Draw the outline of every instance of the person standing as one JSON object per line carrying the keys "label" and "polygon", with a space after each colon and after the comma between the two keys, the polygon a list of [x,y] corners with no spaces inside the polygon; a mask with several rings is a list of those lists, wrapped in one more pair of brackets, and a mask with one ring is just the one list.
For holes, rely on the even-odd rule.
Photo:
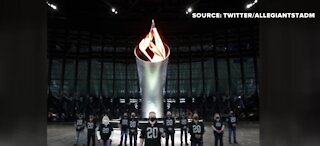
{"label": "person standing", "polygon": [[110,137],[112,133],[113,129],[113,128],[109,122],[109,117],[106,115],[105,115],[102,120],[102,124],[100,124],[98,129],[96,133],[97,134],[97,138],[100,143],[100,146],[111,146],[111,141]]}
{"label": "person standing", "polygon": [[160,124],[157,123],[156,114],[155,112],[150,112],[149,115],[148,124],[141,129],[140,142],[140,146],[161,146],[161,137],[164,137],[165,135],[163,132],[163,130]]}
{"label": "person standing", "polygon": [[76,135],[75,146],[82,145],[80,144],[85,145],[84,138],[85,131],[84,133],[85,126],[85,122],[84,118],[82,114],[78,114],[78,118],[75,120],[74,125],[76,129]]}
{"label": "person standing", "polygon": [[180,120],[180,127],[181,133],[180,137],[181,141],[181,145],[183,145],[183,133],[184,135],[186,145],[188,145],[187,138],[187,131],[188,123],[188,119],[183,112],[182,115],[179,120]]}
{"label": "person standing", "polygon": [[238,144],[236,138],[236,126],[238,122],[238,120],[235,115],[233,111],[232,110],[228,113],[230,114],[228,118],[227,119],[229,130],[229,142],[231,145],[232,141],[231,143],[232,136],[233,134],[233,140],[235,144]]}
{"label": "person standing", "polygon": [[194,114],[192,118],[193,120],[190,124],[188,129],[191,136],[190,142],[191,140],[191,146],[203,146],[203,134],[205,133],[204,124],[199,122],[199,118],[198,114]]}
{"label": "person standing", "polygon": [[86,121],[87,131],[87,146],[91,145],[90,144],[91,138],[92,140],[92,146],[95,146],[95,137],[96,123],[94,119],[94,116],[93,115],[89,115],[89,119],[87,123]]}
{"label": "person standing", "polygon": [[[137,129],[139,125],[139,122],[134,112],[133,113],[132,111],[131,116],[129,120],[129,134],[130,146],[137,146],[137,136],[138,132],[137,130],[139,129]],[[132,143],[133,141],[133,145]]]}
{"label": "person standing", "polygon": [[221,146],[223,146],[223,140],[224,126],[219,114],[217,113],[215,113],[214,116],[214,120],[212,124],[213,131],[215,139],[214,144],[215,142],[215,146],[218,146],[218,141],[220,145]]}
{"label": "person standing", "polygon": [[175,126],[175,120],[176,119],[172,118],[172,115],[170,111],[167,112],[167,116],[164,120],[164,125],[166,136],[166,146],[170,145],[169,144],[169,136],[171,139],[171,145],[174,146],[174,138],[175,128],[174,130]]}
{"label": "person standing", "polygon": [[120,125],[121,133],[120,142],[119,146],[122,146],[123,139],[124,137],[124,145],[127,146],[127,142],[128,128],[128,122],[129,122],[127,113],[126,112],[122,115],[124,116],[120,119]]}

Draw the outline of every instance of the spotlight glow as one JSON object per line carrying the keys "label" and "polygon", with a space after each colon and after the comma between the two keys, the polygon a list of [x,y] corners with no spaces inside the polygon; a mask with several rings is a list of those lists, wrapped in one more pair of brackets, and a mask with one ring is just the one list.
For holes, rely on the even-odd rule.
{"label": "spotlight glow", "polygon": [[258,1],[259,0],[254,0],[254,2],[250,3],[249,2],[246,6],[246,9],[248,9],[255,5]]}
{"label": "spotlight glow", "polygon": [[111,11],[114,12],[116,11],[115,8],[112,8]]}
{"label": "spotlight glow", "polygon": [[187,10],[187,12],[191,13],[192,12],[192,8],[190,6]]}
{"label": "spotlight glow", "polygon": [[52,4],[47,1],[47,3],[46,1],[47,5],[51,7],[52,9],[57,10],[57,6],[53,4]]}

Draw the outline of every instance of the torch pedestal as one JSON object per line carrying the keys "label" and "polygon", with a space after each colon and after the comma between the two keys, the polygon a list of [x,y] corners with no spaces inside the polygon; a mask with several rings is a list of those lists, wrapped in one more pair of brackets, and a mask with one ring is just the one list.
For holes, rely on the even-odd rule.
{"label": "torch pedestal", "polygon": [[170,51],[169,47],[165,44],[164,43],[165,48],[166,56],[162,61],[156,62],[152,62],[148,60],[140,50],[138,45],[134,50],[134,54],[135,54],[138,73],[139,79],[140,88],[142,99],[142,118],[148,118],[148,114],[152,111],[156,113],[157,118],[162,118],[163,116],[163,95],[164,87],[166,80],[167,68],[170,52]]}

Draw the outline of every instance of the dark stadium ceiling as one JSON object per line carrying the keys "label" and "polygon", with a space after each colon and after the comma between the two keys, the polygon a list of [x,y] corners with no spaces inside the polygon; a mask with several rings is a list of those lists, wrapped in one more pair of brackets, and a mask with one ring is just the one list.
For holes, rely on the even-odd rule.
{"label": "dark stadium ceiling", "polygon": [[[110,33],[140,33],[144,34],[149,28],[151,23],[151,19],[155,19],[156,26],[168,33],[191,32],[197,32],[206,31],[209,29],[214,29],[218,26],[232,26],[256,24],[257,20],[248,20],[240,19],[242,20],[220,19],[192,19],[191,16],[186,14],[186,11],[190,6],[194,12],[242,12],[249,11],[245,9],[245,5],[252,0],[48,0],[47,2],[57,5],[57,10],[54,10],[48,6],[48,28],[62,28],[85,29],[91,31],[98,31]],[[253,7],[250,11],[257,11],[258,7]],[[113,7],[118,13],[111,12]]]}

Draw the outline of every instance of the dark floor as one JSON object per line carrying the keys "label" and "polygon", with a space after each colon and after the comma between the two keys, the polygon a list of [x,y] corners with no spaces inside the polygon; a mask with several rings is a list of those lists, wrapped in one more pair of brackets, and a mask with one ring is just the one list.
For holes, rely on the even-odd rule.
{"label": "dark floor", "polygon": [[[72,125],[73,124],[48,124],[47,129],[47,145],[50,146],[73,146],[75,137],[75,131]],[[245,123],[243,122],[238,125],[237,132],[237,140],[239,144],[236,145],[243,146],[259,146],[259,124],[255,123]],[[213,140],[214,140],[212,130],[210,126],[206,126],[206,132],[204,138],[204,145],[207,146],[212,146],[214,145]],[[117,128],[112,134],[111,138],[113,142],[112,141],[112,146],[116,146],[119,144],[120,138],[119,139],[120,132]],[[228,129],[226,126],[224,137],[224,146],[230,146],[228,142]],[[176,146],[180,146],[180,131],[177,131],[175,135],[175,144]],[[163,146],[165,141],[163,138],[162,140]],[[96,146],[98,146],[98,145],[96,141]],[[231,144],[231,145],[235,145],[236,144]],[[84,141],[86,141],[85,138]]]}

